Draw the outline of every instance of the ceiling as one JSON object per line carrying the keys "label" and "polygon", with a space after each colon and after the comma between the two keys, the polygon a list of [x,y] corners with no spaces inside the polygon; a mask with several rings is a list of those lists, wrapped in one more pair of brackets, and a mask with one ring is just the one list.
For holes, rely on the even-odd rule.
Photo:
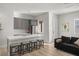
{"label": "ceiling", "polygon": [[21,13],[24,15],[29,15],[35,17],[46,13],[48,12],[31,12],[29,13]]}
{"label": "ceiling", "polygon": [[[7,4],[3,3],[5,4],[0,4],[1,5],[10,6],[14,8],[14,12],[19,13],[26,13],[34,15],[40,14],[40,13],[44,12],[51,11],[56,14],[61,14],[71,12],[78,11],[79,9],[79,3],[13,3]],[[37,14],[35,14],[35,13],[36,13]]]}
{"label": "ceiling", "polygon": [[57,14],[60,14],[69,12],[78,11],[79,9],[79,4],[77,3],[25,3],[21,4],[14,4],[15,11],[17,12],[17,11],[21,13],[28,13],[26,12],[31,13],[35,14],[32,12],[38,12],[43,11],[44,12],[48,11],[52,11]]}

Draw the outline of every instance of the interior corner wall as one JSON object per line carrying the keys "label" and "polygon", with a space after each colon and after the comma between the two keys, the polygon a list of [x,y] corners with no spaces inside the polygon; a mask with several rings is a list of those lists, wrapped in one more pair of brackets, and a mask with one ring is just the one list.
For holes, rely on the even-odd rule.
{"label": "interior corner wall", "polygon": [[[76,36],[74,33],[74,21],[75,19],[79,19],[79,11],[75,11],[77,12],[66,13],[68,14],[62,14],[58,16],[59,20],[59,35],[61,38],[62,35],[67,36]],[[69,23],[69,31],[65,31],[64,32],[63,27],[65,23]]]}
{"label": "interior corner wall", "polygon": [[13,31],[13,10],[11,6],[7,6],[6,4],[2,5],[4,4],[1,5],[0,3],[0,22],[2,26],[1,25],[2,29],[1,31],[0,29],[0,47],[7,47],[7,37],[8,35],[12,35]]}
{"label": "interior corner wall", "polygon": [[52,25],[53,21],[52,17],[53,13],[51,12],[49,12],[49,43],[52,42],[53,36],[52,38],[53,34],[53,23]]}
{"label": "interior corner wall", "polygon": [[52,12],[49,12],[49,41],[50,43],[54,42],[54,39],[57,38],[58,38],[58,19],[57,15]]}
{"label": "interior corner wall", "polygon": [[44,23],[44,27],[43,25],[44,29],[43,27],[44,30],[43,35],[44,33],[44,38],[43,36],[44,41],[48,43],[49,41],[49,16],[48,12],[45,13],[35,17],[35,19],[40,20],[42,20]]}
{"label": "interior corner wall", "polygon": [[53,13],[52,16],[52,40],[54,43],[54,39],[57,38],[58,38],[58,16],[57,15]]}

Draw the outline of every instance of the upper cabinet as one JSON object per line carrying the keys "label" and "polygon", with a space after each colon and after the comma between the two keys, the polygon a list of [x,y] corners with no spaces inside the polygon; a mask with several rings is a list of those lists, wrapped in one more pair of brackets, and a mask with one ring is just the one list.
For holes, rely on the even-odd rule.
{"label": "upper cabinet", "polygon": [[28,21],[26,19],[14,18],[14,29],[27,29],[29,24],[28,25]]}
{"label": "upper cabinet", "polygon": [[36,26],[37,24],[37,20],[24,19],[20,18],[14,18],[14,29],[28,29],[29,26]]}

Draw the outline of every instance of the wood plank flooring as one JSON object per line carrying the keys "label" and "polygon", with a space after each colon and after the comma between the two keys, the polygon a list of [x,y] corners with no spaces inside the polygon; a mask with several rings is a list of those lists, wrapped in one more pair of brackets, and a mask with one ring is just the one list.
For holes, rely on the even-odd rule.
{"label": "wood plank flooring", "polygon": [[[48,44],[46,43],[44,47],[43,49],[43,47],[37,50],[32,51],[31,53],[27,53],[22,56],[75,56],[73,55],[68,53],[57,49],[53,47],[55,46],[52,44]],[[4,48],[0,48],[0,56],[7,56],[7,50]]]}

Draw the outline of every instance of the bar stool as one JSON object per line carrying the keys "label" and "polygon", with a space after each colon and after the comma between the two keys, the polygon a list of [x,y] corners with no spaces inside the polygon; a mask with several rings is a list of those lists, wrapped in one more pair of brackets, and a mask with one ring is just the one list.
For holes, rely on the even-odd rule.
{"label": "bar stool", "polygon": [[39,47],[44,47],[44,40],[40,40],[40,39],[36,41],[39,41]]}
{"label": "bar stool", "polygon": [[10,55],[13,56],[18,55],[19,54],[19,50],[20,44],[18,43],[14,43],[10,45]]}
{"label": "bar stool", "polygon": [[37,44],[36,40],[31,40],[32,47],[32,51],[33,50],[37,49]]}
{"label": "bar stool", "polygon": [[43,47],[44,47],[44,40],[40,40],[40,46]]}
{"label": "bar stool", "polygon": [[40,49],[40,40],[35,41],[37,42],[37,49]]}
{"label": "bar stool", "polygon": [[22,55],[26,53],[28,50],[29,52],[29,44],[30,46],[29,42],[25,42],[27,41],[21,43],[21,53]]}
{"label": "bar stool", "polygon": [[34,49],[37,50],[37,41],[34,41]]}
{"label": "bar stool", "polygon": [[26,49],[25,49],[27,53],[32,51],[31,44],[30,42],[26,42]]}
{"label": "bar stool", "polygon": [[36,49],[37,49],[37,44],[36,40],[30,39],[28,44],[28,48],[29,52],[31,52]]}

